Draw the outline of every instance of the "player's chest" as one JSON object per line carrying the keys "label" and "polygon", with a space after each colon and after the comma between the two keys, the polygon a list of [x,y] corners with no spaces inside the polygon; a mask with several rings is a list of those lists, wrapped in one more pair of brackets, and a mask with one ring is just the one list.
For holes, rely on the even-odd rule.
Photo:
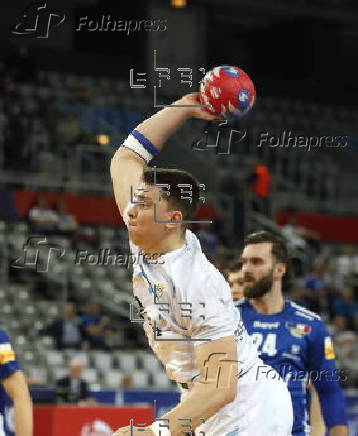
{"label": "player's chest", "polygon": [[286,359],[294,361],[299,361],[306,356],[307,350],[307,338],[311,330],[310,326],[299,322],[289,321],[284,319],[271,321],[251,320],[245,323],[245,317],[243,322],[257,349],[259,354],[263,359],[268,358],[274,358]]}
{"label": "player's chest", "polygon": [[134,271],[133,278],[133,291],[134,295],[139,301],[142,307],[146,307],[168,301],[168,296],[172,294],[173,288],[171,281],[164,275],[157,271],[149,271],[142,268],[138,268]]}

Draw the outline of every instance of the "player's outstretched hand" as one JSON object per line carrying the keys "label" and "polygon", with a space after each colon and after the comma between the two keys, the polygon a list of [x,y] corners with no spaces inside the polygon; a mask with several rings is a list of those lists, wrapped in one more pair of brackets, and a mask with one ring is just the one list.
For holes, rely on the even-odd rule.
{"label": "player's outstretched hand", "polygon": [[184,96],[178,101],[173,104],[182,105],[190,105],[187,109],[188,116],[191,118],[195,118],[210,121],[219,120],[223,119],[221,116],[213,115],[206,111],[203,107],[197,105],[201,105],[199,98],[199,93],[195,92],[196,93],[191,93]]}
{"label": "player's outstretched hand", "polygon": [[[136,431],[136,430],[133,426],[133,430],[131,434],[131,426],[125,426],[127,427],[122,427],[116,430],[114,434],[111,436],[134,436]],[[147,427],[145,428],[140,428],[140,432],[141,436],[155,436],[155,435],[151,429],[149,428],[151,427]],[[139,428],[140,427],[136,428],[139,429]]]}

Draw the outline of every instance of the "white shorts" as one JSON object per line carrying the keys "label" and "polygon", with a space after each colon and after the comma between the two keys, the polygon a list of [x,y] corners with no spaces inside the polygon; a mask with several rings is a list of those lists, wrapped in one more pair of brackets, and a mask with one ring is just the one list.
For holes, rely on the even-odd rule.
{"label": "white shorts", "polygon": [[217,413],[196,429],[195,436],[291,436],[293,421],[293,414],[291,398],[286,384],[273,369],[269,366],[262,364],[250,369],[249,373],[238,381],[238,393],[236,399],[222,408]]}

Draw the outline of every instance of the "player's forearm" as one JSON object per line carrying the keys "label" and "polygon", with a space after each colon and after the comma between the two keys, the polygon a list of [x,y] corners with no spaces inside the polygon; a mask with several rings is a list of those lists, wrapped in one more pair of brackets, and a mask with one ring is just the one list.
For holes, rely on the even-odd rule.
{"label": "player's forearm", "polygon": [[33,416],[32,403],[29,395],[24,395],[20,398],[14,399],[15,420],[16,436],[33,436]]}
{"label": "player's forearm", "polygon": [[[163,147],[165,142],[180,126],[187,119],[191,117],[189,108],[175,108],[169,107],[160,111],[140,124],[129,136],[124,143],[125,147],[122,147],[117,150],[112,159],[110,168],[116,201],[122,216],[130,198],[130,189],[132,186],[133,192],[137,189],[146,163],[154,157]],[[185,104],[187,97],[183,97],[178,103]]]}
{"label": "player's forearm", "polygon": [[[183,123],[191,117],[190,112],[190,108],[186,107],[169,107],[161,110],[137,126],[136,129],[141,133],[159,150],[161,150],[168,138],[174,134]],[[173,105],[179,105],[188,104],[184,96],[183,98],[173,103]]]}
{"label": "player's forearm", "polygon": [[[176,407],[162,417],[162,418],[169,419],[169,424],[171,436],[182,436],[184,429],[183,424],[190,424],[194,430],[205,422],[219,410],[227,404],[234,400],[236,393],[236,382],[235,385],[235,389],[233,386],[226,388],[217,388],[216,385],[210,384],[204,384],[198,383],[192,390]],[[188,420],[190,417],[191,421]]]}
{"label": "player's forearm", "polygon": [[3,382],[6,392],[12,400],[14,405],[14,413],[16,436],[33,436],[33,426],[32,403],[26,380],[22,371],[18,370],[7,377]]}
{"label": "player's forearm", "polygon": [[[151,142],[158,151],[162,149],[166,140],[179,128],[182,123],[190,117],[190,113],[187,108],[176,108],[168,107],[158,112],[138,125],[135,130],[139,132],[148,140]],[[126,168],[133,162],[136,166],[140,165],[141,167],[145,167],[145,161],[132,150],[127,148],[119,148],[114,155],[111,162],[111,171],[112,177],[126,172],[120,171]],[[184,98],[176,102],[182,104],[186,102]],[[132,173],[130,177],[134,177]]]}
{"label": "player's forearm", "polygon": [[331,428],[330,428],[329,432],[329,436],[348,436],[348,428],[349,427],[340,425],[341,426],[335,426]]}

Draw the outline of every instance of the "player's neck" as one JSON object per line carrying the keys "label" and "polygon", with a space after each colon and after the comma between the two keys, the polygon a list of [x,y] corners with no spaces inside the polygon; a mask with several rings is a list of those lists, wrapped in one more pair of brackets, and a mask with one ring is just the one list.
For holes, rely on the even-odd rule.
{"label": "player's neck", "polygon": [[185,236],[180,234],[173,234],[165,238],[160,241],[156,241],[154,244],[148,244],[148,246],[142,246],[141,248],[144,253],[151,256],[161,254],[165,254],[173,251],[182,247],[185,243]]}
{"label": "player's neck", "polygon": [[276,314],[282,311],[284,307],[285,303],[282,293],[279,289],[273,289],[268,293],[261,298],[249,299],[252,305],[258,313],[266,315]]}

